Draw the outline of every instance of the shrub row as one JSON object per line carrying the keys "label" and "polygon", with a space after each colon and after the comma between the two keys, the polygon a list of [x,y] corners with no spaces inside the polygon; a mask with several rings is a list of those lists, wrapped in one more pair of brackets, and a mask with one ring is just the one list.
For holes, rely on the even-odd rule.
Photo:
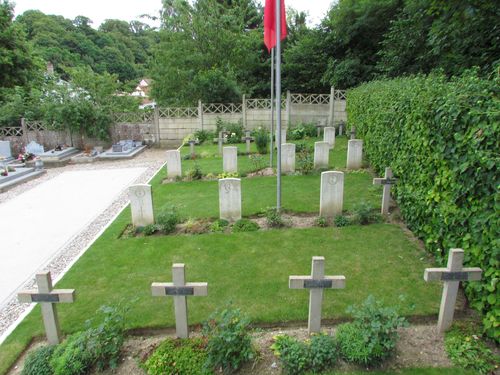
{"label": "shrub row", "polygon": [[484,331],[498,342],[500,334],[500,301],[497,282],[500,278],[499,194],[498,189],[499,180],[500,121],[499,78],[497,74],[491,79],[480,79],[475,71],[468,71],[462,76],[449,80],[439,74],[370,82],[348,92],[349,125],[355,125],[359,136],[364,139],[364,150],[367,158],[379,174],[383,172],[384,168],[390,166],[399,180],[393,192],[406,222],[412,231],[424,240],[428,251],[435,255],[439,263],[444,264],[449,248],[463,248],[465,252],[465,265],[482,267],[484,276],[481,282],[466,283],[466,292],[472,306],[484,314]]}

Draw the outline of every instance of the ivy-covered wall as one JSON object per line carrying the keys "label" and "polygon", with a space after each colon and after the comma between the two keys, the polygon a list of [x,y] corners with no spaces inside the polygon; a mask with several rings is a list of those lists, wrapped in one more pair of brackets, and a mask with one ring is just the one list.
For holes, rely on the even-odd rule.
{"label": "ivy-covered wall", "polygon": [[393,192],[405,221],[412,231],[425,241],[427,250],[432,253],[440,264],[445,264],[449,248],[461,248],[465,250],[465,265],[481,267],[483,271],[483,281],[466,283],[466,292],[471,306],[482,312],[485,332],[499,342],[500,334],[500,296],[498,282],[500,278],[500,175],[498,169],[500,165],[500,80],[497,73],[490,79],[479,78],[475,71],[469,71],[461,77],[448,80],[440,74],[399,79],[372,81],[349,91],[347,101],[348,123],[355,126],[359,135],[364,141],[365,155],[377,172],[382,173],[385,167],[390,166],[399,180]]}

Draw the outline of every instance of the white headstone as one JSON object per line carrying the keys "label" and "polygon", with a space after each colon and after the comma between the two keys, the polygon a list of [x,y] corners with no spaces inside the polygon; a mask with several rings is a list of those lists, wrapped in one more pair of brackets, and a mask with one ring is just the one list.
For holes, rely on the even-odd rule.
{"label": "white headstone", "polygon": [[181,177],[182,175],[181,159],[180,152],[179,150],[168,150],[167,152],[166,150],[167,172],[167,177],[170,178]]}
{"label": "white headstone", "polygon": [[25,148],[25,151],[29,153],[31,153],[38,156],[44,153],[44,147],[36,142],[35,141],[31,141]]}
{"label": "white headstone", "polygon": [[291,143],[286,143],[281,145],[281,172],[284,173],[291,173],[295,172],[295,148],[296,148],[295,144]]}
{"label": "white headstone", "polygon": [[142,227],[150,224],[154,224],[154,215],[152,199],[152,194],[151,185],[145,184],[137,184],[129,187],[129,196],[131,208],[132,218],[132,224],[136,227]]}
{"label": "white headstone", "polygon": [[237,147],[233,146],[229,146],[231,147],[223,147],[223,172],[232,173],[237,173]]}
{"label": "white headstone", "polygon": [[328,142],[322,141],[318,142],[315,142],[314,149],[314,168],[318,169],[323,168],[328,168],[329,162],[329,152],[330,148]]}
{"label": "white headstone", "polygon": [[[282,128],[281,131],[281,144],[282,144],[286,143],[287,137],[287,130],[286,128]],[[276,128],[275,140],[276,138],[276,144],[277,146],[278,138],[278,131]]]}
{"label": "white headstone", "polygon": [[237,178],[226,178],[224,179],[219,179],[219,199],[220,219],[224,219],[232,222],[241,219],[241,180]]}
{"label": "white headstone", "polygon": [[8,159],[12,157],[10,142],[11,141],[0,141],[0,158]]}
{"label": "white headstone", "polygon": [[327,142],[328,142],[330,149],[333,149],[335,145],[335,128],[333,127],[325,127],[324,130],[324,141]]}
{"label": "white headstone", "polygon": [[363,144],[363,141],[358,139],[353,139],[348,141],[347,160],[347,169],[353,170],[360,169],[362,166]]}
{"label": "white headstone", "polygon": [[328,171],[326,172],[322,172],[321,177],[320,204],[320,212],[319,216],[324,217],[333,217],[342,214],[343,206],[344,172],[334,171]]}

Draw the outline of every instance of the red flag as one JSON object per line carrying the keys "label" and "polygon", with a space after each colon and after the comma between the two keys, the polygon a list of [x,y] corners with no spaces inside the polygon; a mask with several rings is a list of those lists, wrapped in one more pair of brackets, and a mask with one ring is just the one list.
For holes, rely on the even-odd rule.
{"label": "red flag", "polygon": [[[269,51],[276,46],[276,15],[275,8],[276,0],[266,0],[265,4],[264,19],[264,42]],[[284,0],[281,0],[281,40],[285,39],[287,35],[287,30],[285,8]]]}

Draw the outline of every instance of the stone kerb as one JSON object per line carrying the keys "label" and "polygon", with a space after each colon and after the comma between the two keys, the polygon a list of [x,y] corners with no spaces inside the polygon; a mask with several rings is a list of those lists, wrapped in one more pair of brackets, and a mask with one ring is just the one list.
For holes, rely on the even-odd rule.
{"label": "stone kerb", "polygon": [[328,168],[329,162],[329,151],[330,147],[328,143],[329,142],[322,141],[318,142],[315,142],[314,149],[314,169]]}
{"label": "stone kerb", "polygon": [[284,143],[286,144],[282,144],[281,149],[282,154],[281,161],[281,169],[282,173],[291,173],[295,172],[295,153],[296,145],[292,143]]}
{"label": "stone kerb", "polygon": [[347,170],[353,170],[360,169],[362,166],[363,143],[363,140],[357,139],[353,139],[348,141],[347,160]]}
{"label": "stone kerb", "polygon": [[170,150],[166,151],[167,173],[167,178],[170,178],[181,177],[182,175],[181,158],[180,151],[178,150]]}
{"label": "stone kerb", "polygon": [[237,147],[231,146],[229,147],[223,147],[223,172],[228,173],[237,173]]}
{"label": "stone kerb", "polygon": [[332,218],[338,215],[342,214],[343,206],[344,176],[344,172],[334,171],[329,171],[325,172],[322,172],[321,177],[320,204],[320,211],[319,216],[327,218]]}
{"label": "stone kerb", "polygon": [[143,227],[150,224],[154,224],[154,215],[152,197],[151,190],[151,185],[147,184],[138,184],[136,185],[131,185],[128,190],[131,208],[132,220],[132,224],[136,227]]}
{"label": "stone kerb", "polygon": [[224,179],[219,179],[219,202],[220,218],[228,221],[233,222],[241,219],[241,180],[237,178],[226,178]]}
{"label": "stone kerb", "polygon": [[328,143],[330,149],[333,149],[335,145],[335,128],[333,127],[325,127],[324,130],[324,141]]}

